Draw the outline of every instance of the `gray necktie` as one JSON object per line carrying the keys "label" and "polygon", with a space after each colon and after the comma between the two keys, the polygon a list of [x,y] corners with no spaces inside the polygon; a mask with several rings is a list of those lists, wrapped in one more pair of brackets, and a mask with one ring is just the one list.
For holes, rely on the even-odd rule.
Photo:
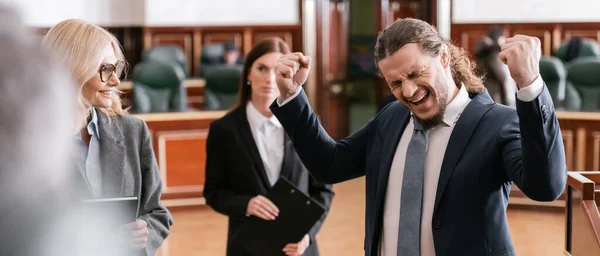
{"label": "gray necktie", "polygon": [[417,119],[413,115],[414,125],[414,129],[413,134],[407,150],[402,186],[400,214],[397,250],[397,256],[420,256],[421,220],[421,215],[423,192],[424,168],[427,146],[426,132]]}

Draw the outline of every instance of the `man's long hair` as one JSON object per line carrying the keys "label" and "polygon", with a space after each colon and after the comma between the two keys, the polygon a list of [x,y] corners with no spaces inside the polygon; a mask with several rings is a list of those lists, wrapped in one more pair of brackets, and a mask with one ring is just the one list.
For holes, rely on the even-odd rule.
{"label": "man's long hair", "polygon": [[435,28],[429,24],[421,20],[409,18],[399,19],[379,33],[375,47],[375,64],[378,68],[378,62],[393,54],[405,45],[412,43],[417,43],[423,52],[432,56],[438,56],[444,44],[446,45],[451,55],[451,69],[452,77],[457,87],[460,87],[463,83],[469,93],[481,93],[484,89],[483,79],[475,73],[476,66],[469,57],[468,53],[461,48],[454,45],[450,42],[444,42]]}

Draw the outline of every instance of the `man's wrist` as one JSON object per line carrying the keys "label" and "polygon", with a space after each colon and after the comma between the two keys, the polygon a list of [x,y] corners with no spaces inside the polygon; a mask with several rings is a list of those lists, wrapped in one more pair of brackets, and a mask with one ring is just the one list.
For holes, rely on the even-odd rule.
{"label": "man's wrist", "polygon": [[289,90],[284,96],[283,94],[281,98],[282,102],[283,102],[294,96],[298,91],[300,87],[296,87],[296,88]]}
{"label": "man's wrist", "polygon": [[539,75],[538,73],[537,75],[535,75],[531,76],[526,79],[519,79],[519,81],[515,80],[516,83],[519,89],[521,89],[525,88],[529,86],[535,82]]}

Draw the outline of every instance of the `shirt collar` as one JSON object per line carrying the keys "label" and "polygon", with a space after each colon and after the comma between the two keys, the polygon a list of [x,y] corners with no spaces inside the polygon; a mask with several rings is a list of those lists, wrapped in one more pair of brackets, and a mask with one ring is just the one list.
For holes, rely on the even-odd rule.
{"label": "shirt collar", "polygon": [[273,115],[269,118],[266,117],[259,112],[253,104],[249,101],[248,102],[246,108],[248,119],[249,122],[251,127],[253,127],[257,129],[263,125],[268,122],[278,128],[281,128],[282,126],[278,119]]}
{"label": "shirt collar", "polygon": [[88,134],[96,137],[99,138],[99,134],[98,119],[97,113],[95,109],[96,108],[92,108],[91,114],[91,121],[88,123],[87,128]]}
{"label": "shirt collar", "polygon": [[453,127],[462,112],[471,100],[464,84],[462,84],[457,94],[454,98],[446,107],[443,118],[443,122],[448,126]]}

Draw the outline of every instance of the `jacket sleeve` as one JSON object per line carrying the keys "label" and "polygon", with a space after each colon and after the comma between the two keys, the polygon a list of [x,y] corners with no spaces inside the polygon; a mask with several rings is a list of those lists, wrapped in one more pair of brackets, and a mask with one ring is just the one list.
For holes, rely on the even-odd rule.
{"label": "jacket sleeve", "polygon": [[233,217],[245,217],[247,209],[251,196],[245,195],[240,195],[233,192],[230,188],[227,175],[229,175],[227,162],[231,160],[227,158],[230,155],[227,148],[228,142],[226,130],[217,125],[213,122],[210,127],[206,147],[206,153],[207,157],[206,161],[205,174],[206,179],[203,194],[206,199],[207,204],[211,206],[217,212]]}
{"label": "jacket sleeve", "polygon": [[337,142],[330,137],[321,125],[309,104],[304,89],[300,94],[292,100],[280,107],[275,101],[270,107],[272,111],[283,126],[286,132],[293,142],[295,149],[303,163],[312,175],[320,181],[329,184],[337,183],[359,177],[365,175],[365,159],[369,130],[371,126],[371,122],[353,134]]}
{"label": "jacket sleeve", "polygon": [[567,173],[563,141],[558,121],[555,114],[552,99],[545,85],[540,95],[531,102],[525,102],[517,99],[517,112],[507,117],[499,135],[503,157],[503,168],[506,174],[520,189],[525,195],[534,200],[541,201],[554,201],[559,197],[566,187]]}
{"label": "jacket sleeve", "polygon": [[316,241],[316,236],[325,220],[330,210],[331,206],[332,198],[334,197],[334,193],[332,189],[332,185],[322,183],[316,180],[311,176],[309,178],[309,192],[310,196],[320,203],[325,207],[325,211],[318,221],[314,225],[309,232],[310,242]]}
{"label": "jacket sleeve", "polygon": [[142,124],[141,141],[142,141],[140,151],[141,157],[140,161],[142,174],[142,189],[140,201],[139,219],[146,221],[148,225],[149,234],[146,248],[145,249],[147,255],[155,255],[157,250],[170,233],[170,228],[174,223],[173,217],[169,211],[160,201],[162,190],[162,182],[153,149],[148,128],[145,122],[141,120]]}

